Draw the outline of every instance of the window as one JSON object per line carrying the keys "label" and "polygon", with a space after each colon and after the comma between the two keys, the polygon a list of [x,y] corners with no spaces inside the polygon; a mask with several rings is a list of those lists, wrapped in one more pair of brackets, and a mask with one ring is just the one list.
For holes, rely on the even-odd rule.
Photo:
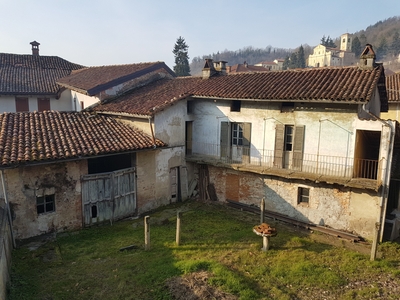
{"label": "window", "polygon": [[308,204],[309,202],[309,188],[302,187],[298,187],[298,204],[302,204],[303,203]]}
{"label": "window", "polygon": [[239,123],[233,123],[232,126],[232,145],[236,145],[240,146],[243,145],[243,124]]}
{"label": "window", "polygon": [[294,102],[282,102],[281,107],[281,112],[293,112],[294,108]]}
{"label": "window", "polygon": [[37,99],[38,103],[38,111],[41,112],[50,110],[50,99],[48,98],[39,98]]}
{"label": "window", "polygon": [[194,111],[194,105],[193,101],[187,101],[187,112],[188,114],[192,114]]}
{"label": "window", "polygon": [[292,151],[293,145],[293,126],[291,125],[286,125],[285,128],[285,151]]}
{"label": "window", "polygon": [[16,97],[16,112],[29,112],[29,102],[27,97]]}
{"label": "window", "polygon": [[241,101],[239,100],[233,100],[231,104],[231,111],[234,112],[240,112],[241,108]]}
{"label": "window", "polygon": [[82,111],[84,108],[84,101],[80,101],[81,109]]}
{"label": "window", "polygon": [[36,199],[37,213],[40,214],[51,212],[55,211],[55,195],[53,194],[51,195],[49,195],[37,196]]}

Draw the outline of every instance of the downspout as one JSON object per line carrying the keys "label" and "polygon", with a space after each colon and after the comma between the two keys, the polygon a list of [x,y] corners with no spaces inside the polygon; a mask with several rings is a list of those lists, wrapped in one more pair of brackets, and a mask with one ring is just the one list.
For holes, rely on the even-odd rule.
{"label": "downspout", "polygon": [[1,177],[2,185],[4,196],[7,212],[10,229],[13,246],[13,248],[16,248],[16,245],[15,238],[13,230],[11,213],[6,191],[5,186],[4,171],[2,168],[1,173]]}
{"label": "downspout", "polygon": [[148,118],[150,128],[151,130],[152,139],[153,143],[153,147],[155,150],[156,146],[155,137],[154,132],[151,121],[151,117]]}
{"label": "downspout", "polygon": [[390,129],[390,133],[385,172],[383,180],[383,187],[380,199],[380,208],[378,221],[376,224],[376,233],[375,233],[372,247],[371,252],[371,260],[374,260],[376,257],[378,239],[381,243],[383,238],[384,225],[386,213],[388,195],[390,179],[391,159],[389,159],[392,155],[394,140],[395,129],[393,124],[381,119],[377,116],[370,112],[363,103],[362,108],[366,113],[382,123],[382,124]]}

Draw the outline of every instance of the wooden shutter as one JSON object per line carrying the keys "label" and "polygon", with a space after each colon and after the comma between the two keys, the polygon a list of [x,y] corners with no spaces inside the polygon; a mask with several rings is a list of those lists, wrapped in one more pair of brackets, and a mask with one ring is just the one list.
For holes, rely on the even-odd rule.
{"label": "wooden shutter", "polygon": [[292,164],[294,169],[298,170],[302,170],[303,152],[304,136],[305,130],[305,126],[295,126],[294,138],[293,145],[293,160]]}
{"label": "wooden shutter", "polygon": [[283,167],[284,149],[284,136],[285,128],[283,124],[276,124],[275,141],[274,161],[274,167],[282,168]]}
{"label": "wooden shutter", "polygon": [[220,148],[221,158],[225,158],[229,156],[228,155],[229,151],[228,152],[229,146],[229,123],[227,122],[221,122],[220,142]]}
{"label": "wooden shutter", "polygon": [[16,112],[29,112],[29,101],[27,97],[16,97]]}
{"label": "wooden shutter", "polygon": [[243,123],[243,148],[242,161],[245,162],[249,163],[250,161],[250,157],[251,139],[251,123]]}
{"label": "wooden shutter", "polygon": [[48,98],[40,98],[36,99],[38,100],[38,110],[39,112],[48,111],[50,110],[50,99]]}

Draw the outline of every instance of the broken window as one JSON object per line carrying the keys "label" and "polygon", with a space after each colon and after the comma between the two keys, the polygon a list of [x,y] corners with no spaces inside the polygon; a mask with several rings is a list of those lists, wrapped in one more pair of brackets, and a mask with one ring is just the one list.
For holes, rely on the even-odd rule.
{"label": "broken window", "polygon": [[303,203],[308,204],[309,202],[309,188],[302,187],[298,187],[298,204],[302,204]]}
{"label": "broken window", "polygon": [[55,196],[56,195],[53,194],[49,195],[37,196],[36,199],[37,213],[40,214],[44,213],[51,212],[55,211]]}

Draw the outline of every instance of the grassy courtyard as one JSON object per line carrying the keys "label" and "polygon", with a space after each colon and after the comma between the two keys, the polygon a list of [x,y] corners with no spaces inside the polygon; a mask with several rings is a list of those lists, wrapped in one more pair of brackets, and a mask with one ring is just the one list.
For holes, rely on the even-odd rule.
{"label": "grassy courtyard", "polygon": [[[26,299],[144,299],[351,299],[398,299],[400,294],[400,245],[395,243],[385,243],[379,246],[379,259],[370,262],[368,248],[358,251],[349,249],[349,242],[331,238],[326,239],[321,235],[267,219],[266,222],[277,228],[278,236],[271,238],[270,251],[261,252],[262,238],[252,233],[252,227],[259,224],[259,216],[234,209],[217,203],[190,201],[177,205],[171,205],[150,214],[150,226],[151,248],[145,252],[143,219],[126,220],[69,233],[58,234],[56,238],[41,244],[33,240],[26,243],[13,252],[12,281],[9,291],[9,299],[19,300]],[[181,243],[178,247],[175,242],[176,224],[176,214],[178,210],[182,211],[181,226]],[[120,249],[132,245],[132,249],[122,251]],[[328,241],[334,239],[334,245]]]}

